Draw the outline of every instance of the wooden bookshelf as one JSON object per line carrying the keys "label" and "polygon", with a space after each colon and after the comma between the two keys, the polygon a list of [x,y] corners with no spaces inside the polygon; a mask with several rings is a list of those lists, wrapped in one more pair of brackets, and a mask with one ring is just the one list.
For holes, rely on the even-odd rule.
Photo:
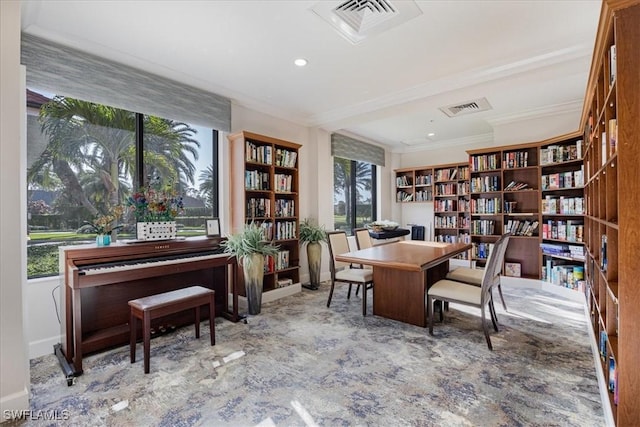
{"label": "wooden bookshelf", "polygon": [[[231,222],[232,232],[239,230],[246,224],[253,222],[261,225],[264,229],[266,239],[271,240],[280,247],[281,255],[271,260],[267,260],[263,286],[263,291],[268,292],[280,287],[285,283],[294,284],[299,283],[299,241],[298,152],[301,145],[291,142],[244,131],[227,136],[230,142],[230,172]],[[241,293],[244,289],[241,271],[239,277]]]}
{"label": "wooden bookshelf", "polygon": [[399,203],[418,202],[429,202],[433,201],[433,171],[432,167],[420,167],[416,168],[408,168],[398,169],[394,171],[395,175],[395,190],[396,194],[395,201]]}
{"label": "wooden bookshelf", "polygon": [[538,279],[540,275],[539,259],[531,254],[539,254],[539,232],[540,226],[539,197],[539,168],[538,161],[539,143],[525,143],[487,149],[469,151],[471,203],[471,237],[474,247],[471,258],[478,264],[484,264],[494,241],[503,233],[510,231],[512,235],[505,256],[505,262],[519,265],[521,277]]}
{"label": "wooden bookshelf", "polygon": [[[469,215],[469,169],[467,163],[454,163],[433,166],[434,236],[435,241],[452,243],[463,242],[470,242],[469,229],[470,220]],[[469,254],[465,251],[457,257],[468,260]]]}
{"label": "wooden bookshelf", "polygon": [[585,292],[591,323],[601,355],[600,361],[614,421],[619,426],[637,426],[640,421],[640,370],[637,365],[640,358],[640,334],[637,329],[640,322],[640,287],[638,283],[640,264],[637,257],[640,252],[640,230],[637,219],[640,206],[640,105],[637,98],[640,93],[640,1],[603,1],[582,119],[586,146],[584,156],[586,213],[585,220],[585,243],[587,251]]}
{"label": "wooden bookshelf", "polygon": [[575,133],[558,137],[542,142],[540,148],[540,188],[542,196],[540,209],[542,220],[540,233],[542,242],[542,257],[541,278],[546,282],[572,289],[584,291],[585,251],[584,247],[585,235],[584,215],[585,211],[583,153],[585,146],[582,132]]}

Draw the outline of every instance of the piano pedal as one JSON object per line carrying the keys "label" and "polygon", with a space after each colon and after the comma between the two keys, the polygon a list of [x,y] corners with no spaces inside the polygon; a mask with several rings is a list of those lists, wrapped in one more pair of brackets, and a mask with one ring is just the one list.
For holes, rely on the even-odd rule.
{"label": "piano pedal", "polygon": [[167,330],[166,329],[164,325],[163,325],[161,326],[160,326],[159,330],[161,334],[167,333],[166,332]]}
{"label": "piano pedal", "polygon": [[174,331],[176,330],[176,326],[172,324],[171,324],[167,325],[167,326],[170,331]]}

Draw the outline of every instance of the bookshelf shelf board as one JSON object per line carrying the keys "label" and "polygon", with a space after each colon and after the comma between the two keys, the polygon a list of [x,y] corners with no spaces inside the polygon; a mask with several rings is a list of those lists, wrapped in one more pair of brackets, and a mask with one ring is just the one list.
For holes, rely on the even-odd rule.
{"label": "bookshelf shelf board", "polygon": [[545,217],[584,217],[584,214],[575,213],[573,214],[563,213],[565,214],[552,213],[548,213],[542,212],[541,215]]}
{"label": "bookshelf shelf board", "polygon": [[577,258],[564,256],[550,253],[542,252],[542,256],[553,257],[551,258],[561,259],[569,261],[581,262],[581,263],[585,262],[585,258]]}
{"label": "bookshelf shelf board", "polygon": [[539,165],[543,168],[551,168],[561,166],[578,166],[582,165],[583,161],[583,157],[578,159],[571,160],[560,162],[546,163]]}

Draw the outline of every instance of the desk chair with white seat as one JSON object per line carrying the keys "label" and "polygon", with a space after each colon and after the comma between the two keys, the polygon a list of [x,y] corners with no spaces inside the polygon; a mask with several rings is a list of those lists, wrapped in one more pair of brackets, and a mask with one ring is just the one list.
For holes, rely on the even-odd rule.
{"label": "desk chair with white seat", "polygon": [[[429,334],[433,336],[434,301],[451,302],[480,308],[481,312],[481,320],[488,347],[492,351],[492,346],[485,318],[485,308],[488,307],[493,325],[496,332],[498,332],[497,318],[493,302],[492,293],[492,288],[498,284],[501,270],[501,265],[498,261],[500,252],[507,243],[509,235],[502,235],[494,245],[494,248],[488,258],[480,286],[444,279],[438,281],[429,288],[427,292],[427,313],[429,329]],[[444,315],[443,310],[441,310],[441,319]]]}
{"label": "desk chair with white seat", "polygon": [[[467,267],[459,267],[447,273],[446,278],[447,279],[474,285],[481,286],[482,280],[484,273],[484,269],[480,269]],[[501,273],[505,254],[508,244],[510,233],[506,233],[505,243],[502,247],[501,253],[499,253],[497,262]],[[500,276],[498,276],[498,280],[497,287],[503,307],[506,312],[507,308],[501,288]],[[494,245],[493,251],[497,250],[495,245]]]}
{"label": "desk chair with white seat", "polygon": [[358,290],[361,284],[363,288],[362,303],[362,310],[363,316],[366,316],[367,290],[373,286],[373,271],[370,269],[354,268],[348,263],[337,261],[334,258],[338,255],[350,252],[346,231],[333,231],[327,233],[330,258],[331,282],[331,287],[327,303],[328,308],[330,305],[336,281],[337,282],[348,283],[349,286],[347,298],[349,299],[351,294],[352,284],[358,284]]}

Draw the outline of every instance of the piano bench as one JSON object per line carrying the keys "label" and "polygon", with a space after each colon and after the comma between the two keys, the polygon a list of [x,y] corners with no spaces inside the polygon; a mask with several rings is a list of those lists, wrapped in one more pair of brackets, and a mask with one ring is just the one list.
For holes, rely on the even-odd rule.
{"label": "piano bench", "polygon": [[191,309],[195,309],[195,337],[200,338],[200,306],[209,305],[209,317],[211,345],[215,345],[215,332],[214,328],[215,312],[215,291],[201,286],[192,286],[190,287],[145,297],[129,301],[130,311],[130,353],[131,363],[135,363],[136,355],[137,329],[137,318],[142,321],[144,356],[144,370],[145,374],[149,373],[150,352],[151,323],[153,319]]}

